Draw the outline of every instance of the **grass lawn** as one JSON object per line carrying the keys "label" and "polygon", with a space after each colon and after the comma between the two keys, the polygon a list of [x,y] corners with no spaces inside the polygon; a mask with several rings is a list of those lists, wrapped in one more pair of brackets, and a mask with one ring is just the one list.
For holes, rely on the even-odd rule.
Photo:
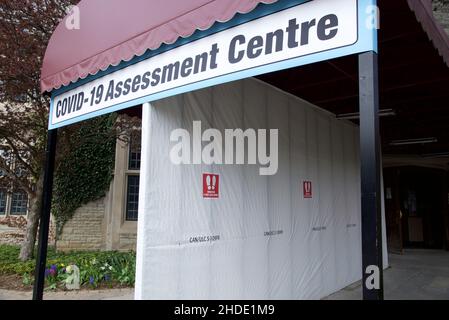
{"label": "grass lawn", "polygon": [[[79,268],[79,275],[81,288],[93,289],[100,288],[110,288],[133,287],[135,278],[135,252],[57,252],[50,247],[47,258],[46,283],[46,290],[64,290],[66,282],[69,282],[74,273],[74,265]],[[0,245],[0,289],[31,290],[34,280],[35,260],[25,262],[21,262],[18,258],[20,247],[11,245]]]}

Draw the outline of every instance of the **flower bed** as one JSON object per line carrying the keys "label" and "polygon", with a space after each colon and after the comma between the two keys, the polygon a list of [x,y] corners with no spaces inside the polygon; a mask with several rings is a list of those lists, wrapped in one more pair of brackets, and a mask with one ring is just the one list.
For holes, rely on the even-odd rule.
{"label": "flower bed", "polygon": [[[81,252],[59,253],[49,248],[47,263],[47,268],[45,272],[46,284],[46,289],[65,289],[67,283],[71,281],[74,273],[74,269],[79,268],[79,275],[81,288],[87,288],[91,289],[108,287],[112,288],[121,287],[130,287],[134,286],[135,274],[135,252]],[[34,280],[34,275],[35,261],[21,262],[18,258],[20,247],[11,245],[0,245],[0,288],[9,289],[13,288],[16,289],[20,288],[26,290],[30,289]],[[20,285],[12,282],[22,281]]]}

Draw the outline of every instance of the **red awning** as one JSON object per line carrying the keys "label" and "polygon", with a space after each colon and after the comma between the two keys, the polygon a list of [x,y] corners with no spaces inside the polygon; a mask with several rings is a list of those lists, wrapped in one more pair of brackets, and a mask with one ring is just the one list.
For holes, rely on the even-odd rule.
{"label": "red awning", "polygon": [[[55,31],[48,45],[43,64],[41,76],[41,92],[50,91],[95,74],[99,71],[144,54],[148,49],[153,50],[159,48],[163,43],[168,44],[174,43],[179,37],[190,37],[197,29],[204,30],[209,28],[216,22],[224,22],[233,18],[236,13],[247,13],[251,11],[260,3],[273,3],[279,0],[190,0],[186,1],[172,0],[134,0],[130,1],[116,0],[84,0],[79,3],[81,27],[78,31],[66,29],[66,18],[60,24]],[[449,40],[443,29],[435,20],[432,13],[431,0],[407,0],[415,15],[449,67]]]}
{"label": "red awning", "polygon": [[180,37],[190,37],[197,29],[204,30],[209,28],[216,22],[224,22],[230,20],[238,13],[247,13],[251,11],[260,3],[273,3],[278,0],[190,0],[186,1],[172,0],[134,0],[130,1],[116,0],[83,0],[78,5],[80,12],[80,30],[69,30],[66,26],[66,17],[59,25],[52,36],[45,55],[41,75],[41,92],[50,91],[95,74],[99,71],[141,55],[145,53],[148,49],[153,50],[159,48],[163,43],[172,44]]}

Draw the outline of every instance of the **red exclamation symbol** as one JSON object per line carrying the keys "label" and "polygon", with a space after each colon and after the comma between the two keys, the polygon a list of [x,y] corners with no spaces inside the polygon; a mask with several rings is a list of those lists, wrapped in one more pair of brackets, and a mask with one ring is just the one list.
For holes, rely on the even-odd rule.
{"label": "red exclamation symbol", "polygon": [[212,188],[211,183],[211,177],[210,175],[206,175],[206,181],[207,189],[209,192]]}
{"label": "red exclamation symbol", "polygon": [[214,176],[212,176],[212,190],[214,191],[216,190],[216,186],[217,178],[214,174]]}

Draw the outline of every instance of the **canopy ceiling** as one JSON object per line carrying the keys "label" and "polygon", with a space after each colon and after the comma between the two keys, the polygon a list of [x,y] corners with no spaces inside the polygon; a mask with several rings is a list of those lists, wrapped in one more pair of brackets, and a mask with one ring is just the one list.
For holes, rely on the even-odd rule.
{"label": "canopy ceiling", "polygon": [[133,57],[143,55],[148,49],[155,50],[163,44],[171,44],[181,37],[190,37],[197,29],[204,30],[209,28],[216,22],[224,22],[230,20],[238,13],[247,13],[253,10],[260,3],[273,3],[278,0],[190,0],[186,1],[174,0],[134,0],[130,1],[116,0],[83,0],[78,5],[80,13],[80,30],[69,30],[66,26],[66,20],[71,18],[70,14],[60,23],[51,38],[44,58],[41,76],[41,91],[50,91],[106,69],[110,66],[118,65],[121,61],[130,61]]}
{"label": "canopy ceiling", "polygon": [[[380,109],[394,109],[395,116],[380,117],[380,124],[384,154],[431,156],[441,153],[449,153],[449,39],[438,22],[434,19],[430,0],[379,0],[381,27],[379,31],[379,55]],[[259,77],[260,79],[308,101],[337,115],[359,112],[358,64],[357,56],[350,56],[329,61],[268,74]],[[437,137],[437,143],[396,146],[390,145],[393,140],[417,139]]]}

